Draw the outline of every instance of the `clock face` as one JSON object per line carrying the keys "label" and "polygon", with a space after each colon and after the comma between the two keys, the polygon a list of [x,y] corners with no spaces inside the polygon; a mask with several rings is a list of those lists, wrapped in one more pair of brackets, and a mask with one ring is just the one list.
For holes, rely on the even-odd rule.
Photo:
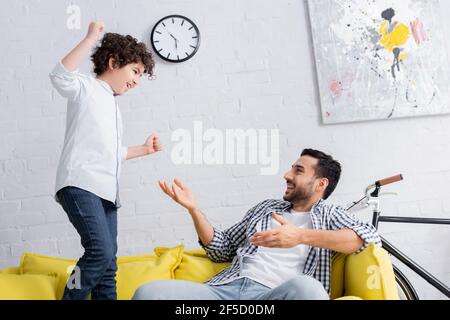
{"label": "clock face", "polygon": [[198,50],[200,43],[200,32],[196,25],[189,19],[183,16],[177,15],[170,15],[158,21],[152,31],[151,37],[151,41],[153,48],[158,55],[163,59],[170,62],[183,62],[193,57]]}

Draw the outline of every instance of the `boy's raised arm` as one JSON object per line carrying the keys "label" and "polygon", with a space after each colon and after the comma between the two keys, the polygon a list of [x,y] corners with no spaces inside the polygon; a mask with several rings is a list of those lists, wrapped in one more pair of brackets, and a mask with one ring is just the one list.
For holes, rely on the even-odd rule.
{"label": "boy's raised arm", "polygon": [[89,26],[88,32],[85,38],[68,54],[62,59],[62,63],[66,69],[70,72],[77,70],[95,43],[99,38],[101,34],[104,30],[104,26],[103,22],[91,22]]}

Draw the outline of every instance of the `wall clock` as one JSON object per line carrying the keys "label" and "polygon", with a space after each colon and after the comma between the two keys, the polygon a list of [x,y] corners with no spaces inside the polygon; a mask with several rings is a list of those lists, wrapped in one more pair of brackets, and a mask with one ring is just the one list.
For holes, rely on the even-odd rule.
{"label": "wall clock", "polygon": [[177,63],[185,61],[193,57],[198,51],[200,44],[200,33],[198,28],[194,22],[188,18],[180,15],[169,15],[158,21],[151,32],[151,43],[154,50],[159,57],[166,61]]}

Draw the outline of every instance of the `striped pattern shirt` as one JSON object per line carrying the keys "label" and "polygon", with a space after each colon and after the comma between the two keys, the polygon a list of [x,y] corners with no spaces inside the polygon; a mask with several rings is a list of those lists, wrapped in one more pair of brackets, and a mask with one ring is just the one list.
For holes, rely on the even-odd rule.
{"label": "striped pattern shirt", "polygon": [[[257,232],[256,227],[259,222],[263,231],[268,230],[270,225],[271,213],[274,212],[281,216],[293,206],[290,202],[279,200],[267,200],[258,204],[247,212],[242,220],[224,231],[214,228],[214,236],[211,242],[206,246],[199,242],[206,252],[208,257],[215,262],[231,262],[230,266],[205,283],[209,285],[219,285],[228,283],[239,277],[243,258],[255,254],[259,248],[250,244],[250,238]],[[381,240],[372,224],[361,221],[341,207],[327,204],[322,199],[311,208],[311,219],[314,230],[330,230],[351,229],[357,233],[364,243],[357,253],[361,252],[372,242],[381,246]],[[330,294],[331,282],[331,259],[335,252],[329,249],[310,247],[306,261],[304,270],[299,270],[299,274],[311,276],[321,282],[326,290]]]}

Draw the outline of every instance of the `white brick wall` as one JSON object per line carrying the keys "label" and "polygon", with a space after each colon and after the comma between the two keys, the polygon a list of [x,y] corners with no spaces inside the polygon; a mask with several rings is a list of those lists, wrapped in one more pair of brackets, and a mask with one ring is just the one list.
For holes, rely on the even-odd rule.
{"label": "white brick wall", "polygon": [[[190,248],[198,246],[193,227],[186,213],[167,199],[157,188],[156,180],[180,177],[194,190],[203,209],[214,224],[225,227],[242,217],[248,208],[260,200],[281,196],[284,188],[282,175],[303,148],[311,146],[334,154],[344,165],[342,180],[333,198],[335,202],[345,204],[358,197],[366,185],[375,179],[402,172],[407,180],[391,189],[400,193],[400,197],[387,199],[384,205],[387,214],[399,215],[449,217],[450,213],[449,190],[450,116],[442,116],[330,126],[321,125],[314,63],[305,2],[301,0],[170,0],[34,1],[16,0],[0,11],[1,52],[0,108],[0,268],[17,265],[24,250],[76,259],[82,252],[78,236],[61,209],[52,199],[56,168],[63,141],[65,118],[65,101],[51,88],[47,75],[54,64],[82,38],[91,19],[103,19],[109,31],[132,34],[147,41],[153,24],[164,15],[175,13],[187,15],[197,22],[202,34],[202,47],[193,60],[179,65],[166,64],[157,59],[156,81],[142,81],[141,87],[120,99],[125,125],[125,143],[140,144],[150,132],[158,132],[163,139],[165,153],[146,159],[130,161],[124,168],[122,197],[125,204],[119,215],[119,254],[149,253],[155,246],[183,244]],[[280,128],[280,173],[273,177],[261,177],[254,166],[173,166],[170,161],[171,131],[181,128],[191,129],[194,120],[202,120],[205,128]],[[431,227],[390,225],[380,227],[388,238],[446,282],[450,284],[450,239],[448,227]],[[82,30],[68,30],[66,8],[71,3],[81,6]],[[443,297],[412,275],[423,298]],[[450,3],[442,0],[442,12],[450,12]],[[84,72],[91,68],[86,60]]]}

